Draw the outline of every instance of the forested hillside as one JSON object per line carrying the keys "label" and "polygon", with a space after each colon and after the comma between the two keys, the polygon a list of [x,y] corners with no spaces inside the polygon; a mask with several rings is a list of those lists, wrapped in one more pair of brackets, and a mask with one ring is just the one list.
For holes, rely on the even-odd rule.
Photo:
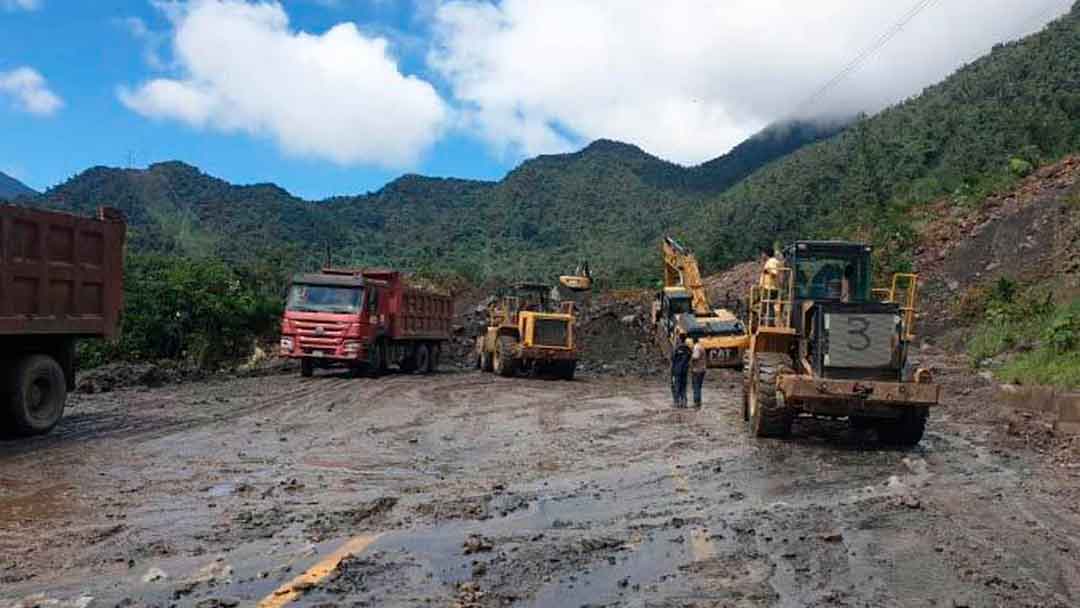
{"label": "forested hillside", "polygon": [[992,52],[912,100],[860,121],[834,138],[800,150],[754,174],[705,207],[692,225],[704,226],[693,239],[709,253],[710,262],[719,266],[750,257],[758,245],[799,237],[858,236],[881,244],[893,265],[906,265],[914,237],[906,211],[911,206],[949,195],[959,205],[979,200],[986,193],[1030,172],[1033,167],[1080,149],[1080,7],[1078,3],[1068,15],[1050,25],[1042,32],[1015,43],[995,47]]}
{"label": "forested hillside", "polygon": [[909,208],[948,196],[962,205],[1031,171],[1033,167],[1080,149],[1080,4],[1066,16],[1025,40],[1001,46],[915,98],[846,127],[798,123],[770,128],[717,159],[689,169],[661,160],[631,145],[600,139],[577,153],[542,156],[526,161],[497,183],[406,175],[374,193],[310,203],[272,185],[233,186],[181,163],[157,164],[145,170],[94,168],[45,193],[39,204],[86,212],[103,203],[121,207],[131,219],[133,251],[220,257],[231,262],[256,262],[281,272],[319,263],[328,244],[337,261],[453,272],[471,279],[548,278],[586,257],[606,284],[640,284],[660,275],[654,247],[665,232],[681,234],[702,253],[707,271],[750,257],[758,246],[798,237],[854,237],[881,244],[887,267],[908,265],[913,236]]}
{"label": "forested hillside", "polygon": [[690,169],[653,157],[633,145],[599,139],[577,153],[541,156],[527,161],[496,183],[406,175],[373,193],[308,203],[273,185],[234,186],[180,162],[156,164],[143,171],[96,167],[47,192],[39,202],[50,207],[89,213],[100,203],[124,209],[130,219],[132,251],[198,256],[213,255],[235,262],[275,263],[290,270],[320,263],[329,244],[336,261],[360,264],[390,264],[407,268],[454,272],[472,279],[547,278],[572,266],[581,257],[589,258],[603,279],[617,283],[638,282],[658,271],[651,254],[661,233],[682,225],[695,208],[766,163],[804,145],[835,134],[841,126],[794,123],[765,130],[722,157]]}
{"label": "forested hillside", "polygon": [[0,173],[0,200],[8,200],[13,199],[19,196],[32,196],[38,193],[19,181],[1,172]]}

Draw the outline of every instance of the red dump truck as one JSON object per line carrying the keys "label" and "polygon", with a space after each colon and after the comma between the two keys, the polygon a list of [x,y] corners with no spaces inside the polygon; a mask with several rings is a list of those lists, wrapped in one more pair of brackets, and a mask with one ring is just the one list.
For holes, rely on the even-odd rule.
{"label": "red dump truck", "polygon": [[63,413],[68,391],[74,389],[75,343],[78,338],[95,337],[113,338],[118,332],[123,293],[123,253],[127,227],[119,211],[100,208],[97,220],[0,204],[0,432],[24,436],[47,433],[57,424]]}
{"label": "red dump truck", "polygon": [[377,375],[383,373],[391,363],[408,372],[429,373],[436,370],[443,347],[450,338],[453,304],[451,297],[409,286],[400,272],[380,269],[340,269],[324,268],[320,273],[295,275],[292,280],[281,326],[280,352],[283,356],[301,360],[301,375],[308,378],[319,367],[348,367],[356,373],[365,370]]}

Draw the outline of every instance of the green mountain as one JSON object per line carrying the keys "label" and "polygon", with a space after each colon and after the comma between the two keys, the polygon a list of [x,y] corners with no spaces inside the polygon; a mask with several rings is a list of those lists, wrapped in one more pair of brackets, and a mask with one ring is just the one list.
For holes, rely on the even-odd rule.
{"label": "green mountain", "polygon": [[1080,6],[1078,2],[1069,13],[1037,34],[1009,44],[995,46],[992,52],[908,101],[857,122],[836,137],[803,148],[762,169],[707,204],[690,224],[706,228],[695,232],[693,240],[716,266],[752,257],[757,246],[799,237],[849,236],[871,240],[884,249],[889,265],[906,266],[913,241],[908,209],[944,197],[952,197],[956,204],[972,204],[988,191],[1002,188],[1034,167],[1080,149]]}
{"label": "green mountain", "polygon": [[95,167],[48,191],[39,201],[44,206],[87,213],[102,203],[120,208],[128,215],[133,250],[195,256],[214,255],[233,261],[277,259],[294,268],[311,267],[323,261],[327,246],[336,262],[359,264],[388,264],[416,269],[449,270],[473,278],[544,278],[572,267],[580,257],[588,258],[606,279],[623,284],[657,273],[653,250],[660,235],[678,225],[709,196],[715,196],[761,165],[802,146],[834,134],[839,127],[821,127],[809,123],[765,130],[721,158],[690,169],[657,158],[632,145],[602,139],[575,153],[542,156],[526,161],[497,183],[405,175],[373,193],[308,203],[271,184],[235,186],[179,162],[156,164],[144,170]]}
{"label": "green mountain", "polygon": [[164,163],[142,170],[94,168],[43,194],[37,204],[86,212],[103,203],[120,207],[130,216],[133,250],[220,257],[232,262],[251,262],[288,269],[318,265],[328,246],[336,262],[453,271],[470,278],[548,278],[586,257],[602,280],[612,284],[637,284],[659,276],[656,246],[661,234],[678,233],[702,254],[706,271],[751,257],[758,246],[791,239],[838,236],[865,239],[878,245],[889,268],[909,266],[914,237],[910,209],[949,196],[957,205],[974,204],[984,192],[1000,188],[1037,166],[1080,148],[1080,2],[1071,12],[1034,36],[1001,46],[918,96],[846,127],[799,123],[770,128],[715,160],[690,169],[656,158],[631,145],[602,139],[575,153],[541,156],[524,162],[497,183],[405,176],[372,193],[308,203],[271,184],[234,186],[181,163]]}
{"label": "green mountain", "polygon": [[17,180],[1,172],[0,173],[0,200],[10,200],[20,196],[36,196],[38,193]]}

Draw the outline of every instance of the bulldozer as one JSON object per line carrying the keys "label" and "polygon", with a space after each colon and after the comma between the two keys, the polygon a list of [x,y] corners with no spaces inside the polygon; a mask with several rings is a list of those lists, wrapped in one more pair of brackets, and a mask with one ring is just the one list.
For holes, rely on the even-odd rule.
{"label": "bulldozer", "polygon": [[575,341],[575,305],[573,301],[556,302],[552,297],[552,288],[547,284],[520,283],[498,295],[487,307],[487,321],[485,331],[476,338],[475,364],[478,369],[508,377],[524,372],[548,374],[571,381],[576,371],[578,351]]}
{"label": "bulldozer", "polygon": [[657,293],[652,306],[652,320],[657,341],[666,355],[670,357],[679,335],[698,339],[706,352],[708,368],[730,367],[737,368],[742,366],[744,352],[749,343],[749,336],[744,323],[728,308],[712,309],[702,282],[696,258],[691,250],[670,237],[666,237],[660,246],[664,262],[664,287]]}
{"label": "bulldozer", "polygon": [[784,248],[775,288],[751,287],[747,305],[750,338],[743,387],[743,417],[755,437],[788,437],[795,418],[806,416],[849,420],[854,428],[875,428],[881,442],[910,447],[922,440],[930,407],[940,404],[940,387],[934,383],[930,370],[916,367],[911,361],[918,296],[918,274],[896,273],[887,289],[872,289],[872,248],[866,244],[842,241],[797,241]]}

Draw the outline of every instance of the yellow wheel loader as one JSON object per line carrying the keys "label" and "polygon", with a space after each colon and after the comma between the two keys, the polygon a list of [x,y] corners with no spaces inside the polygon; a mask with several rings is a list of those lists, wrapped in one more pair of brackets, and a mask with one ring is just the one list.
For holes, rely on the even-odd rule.
{"label": "yellow wheel loader", "polygon": [[753,286],[748,302],[750,339],[743,386],[743,415],[755,437],[784,437],[790,434],[793,422],[799,416],[845,418],[858,428],[875,428],[882,442],[905,446],[915,445],[922,439],[930,406],[939,405],[940,387],[933,383],[931,372],[912,365],[909,351],[913,347],[918,285],[917,274],[896,274],[889,289],[871,290],[871,246],[843,241],[799,241],[785,248],[776,290]]}
{"label": "yellow wheel loader", "polygon": [[487,325],[485,331],[476,338],[476,365],[479,369],[510,377],[522,372],[549,374],[568,380],[573,379],[576,370],[578,354],[574,331],[575,319],[573,303],[568,301],[555,306],[550,298],[551,289],[548,285],[521,283],[502,294],[487,308]]}

